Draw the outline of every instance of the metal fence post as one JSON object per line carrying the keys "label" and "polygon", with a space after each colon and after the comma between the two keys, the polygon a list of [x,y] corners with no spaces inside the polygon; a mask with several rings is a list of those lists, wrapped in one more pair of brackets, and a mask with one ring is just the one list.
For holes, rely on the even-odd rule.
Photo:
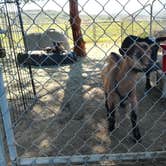
{"label": "metal fence post", "polygon": [[156,0],[153,0],[150,6],[150,25],[149,23],[150,27],[150,36],[152,36],[152,32],[153,28],[152,30],[153,22],[153,6]]}
{"label": "metal fence post", "polygon": [[1,125],[0,127],[0,165],[5,166],[7,166],[6,161],[5,152],[4,147],[3,136],[1,128]]}
{"label": "metal fence post", "polygon": [[[18,17],[19,19],[21,31],[23,39],[24,46],[26,54],[28,51],[28,49],[26,40],[25,33],[24,29],[22,16],[21,13],[20,4],[19,0],[16,0],[16,4],[18,13]],[[32,88],[35,98],[36,96],[36,91],[33,77],[31,65],[30,64],[28,65],[30,77],[31,78]]]}
{"label": "metal fence post", "polygon": [[16,165],[17,154],[15,145],[13,129],[12,130],[12,126],[10,114],[8,106],[8,101],[7,101],[5,89],[4,84],[2,73],[2,70],[0,66],[0,106],[2,114],[2,118],[3,120],[4,126],[7,142],[8,147],[9,151],[10,160],[11,160],[13,166]]}
{"label": "metal fence post", "polygon": [[29,52],[28,51],[26,40],[25,35],[24,31],[25,33],[24,29],[22,17],[21,13],[20,4],[19,0],[14,1],[16,2],[17,10],[18,12],[18,16],[20,24],[21,31],[23,39],[24,46],[25,48],[25,52]]}

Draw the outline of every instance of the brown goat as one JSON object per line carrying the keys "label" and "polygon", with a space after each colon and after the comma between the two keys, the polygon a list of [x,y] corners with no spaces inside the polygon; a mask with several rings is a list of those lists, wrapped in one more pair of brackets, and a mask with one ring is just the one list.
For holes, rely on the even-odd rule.
{"label": "brown goat", "polygon": [[126,105],[125,104],[129,103],[132,109],[131,112],[130,116],[133,130],[132,130],[134,138],[135,141],[139,141],[141,140],[141,136],[137,122],[137,116],[136,112],[137,108],[137,104],[136,87],[136,83],[138,72],[144,71],[148,66],[151,61],[151,52],[148,44],[144,42],[140,42],[142,43],[137,43],[131,50],[130,48],[130,52],[129,56],[122,57],[119,55],[115,53],[111,53],[107,60],[107,65],[103,68],[102,73],[102,77],[104,86],[104,90],[106,98],[105,104],[107,111],[107,115],[109,126],[109,130],[110,132],[114,130],[115,126],[115,110],[117,106],[123,107]]}

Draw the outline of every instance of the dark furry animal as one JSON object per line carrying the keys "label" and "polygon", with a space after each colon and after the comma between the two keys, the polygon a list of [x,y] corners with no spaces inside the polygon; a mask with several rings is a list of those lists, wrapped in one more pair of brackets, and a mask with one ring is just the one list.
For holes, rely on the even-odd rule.
{"label": "dark furry animal", "polygon": [[64,45],[60,42],[53,42],[53,47],[48,47],[44,48],[44,51],[46,51],[46,53],[50,53],[61,54],[67,52],[63,46]]}
{"label": "dark furry animal", "polygon": [[127,56],[131,54],[131,51],[134,46],[136,42],[145,42],[150,46],[151,50],[151,60],[152,60],[147,69],[146,74],[146,79],[145,92],[149,90],[150,88],[151,90],[150,78],[150,74],[152,71],[160,69],[159,65],[153,65],[156,63],[157,59],[157,54],[160,47],[160,42],[166,41],[166,37],[151,38],[149,37],[142,38],[137,36],[131,35],[130,35],[126,37],[122,43],[121,48],[120,47],[119,51],[122,56],[126,56],[127,54]]}
{"label": "dark furry animal", "polygon": [[123,57],[115,53],[111,53],[107,60],[107,63],[102,70],[102,73],[101,73],[103,81],[103,85],[106,99],[105,101],[105,105],[107,110],[107,115],[109,127],[109,131],[112,132],[115,128],[115,111],[117,107],[118,106],[123,107],[127,104],[130,104],[131,108],[131,114],[130,112],[132,126],[132,130],[134,138],[135,141],[139,141],[141,140],[141,136],[137,122],[137,116],[136,112],[138,103],[137,100],[136,90],[137,76],[139,70],[144,71],[148,66],[151,62],[151,49],[150,49],[148,44],[144,42],[136,42],[138,43],[134,45],[130,51],[129,55]]}

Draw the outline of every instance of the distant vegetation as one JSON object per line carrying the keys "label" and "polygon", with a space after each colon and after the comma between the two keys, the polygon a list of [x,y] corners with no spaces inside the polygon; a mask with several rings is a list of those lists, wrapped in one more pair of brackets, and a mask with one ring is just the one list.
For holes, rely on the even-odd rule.
{"label": "distant vegetation", "polygon": [[[132,21],[131,18],[132,17],[120,16],[116,19],[110,16],[106,15],[94,16],[96,15],[81,15],[82,24],[81,25],[83,35],[86,42],[114,42],[115,44],[121,42],[122,39],[128,34],[133,34],[142,36],[146,36],[149,35],[150,29],[150,27],[149,16],[142,16],[140,15]],[[69,21],[69,15],[63,11],[60,12],[52,11],[30,10],[32,11],[24,11],[22,14],[24,25],[25,31],[28,33],[38,32],[42,32],[46,30],[46,29],[50,29],[52,28],[58,31],[65,33],[69,40],[69,42],[72,42],[72,35],[70,26]],[[163,30],[162,29],[164,28],[160,25],[165,25],[165,21],[161,21],[157,20],[157,22],[153,22],[153,31]]]}

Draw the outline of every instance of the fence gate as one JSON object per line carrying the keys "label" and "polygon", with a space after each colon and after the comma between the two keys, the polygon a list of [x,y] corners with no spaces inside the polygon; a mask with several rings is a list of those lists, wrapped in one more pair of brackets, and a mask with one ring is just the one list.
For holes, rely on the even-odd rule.
{"label": "fence gate", "polygon": [[[145,94],[145,80],[146,74],[143,72],[139,73],[135,85],[137,90],[138,106],[137,116],[141,134],[141,141],[133,142],[132,131],[132,126],[130,122],[130,110],[129,106],[118,109],[119,102],[115,107],[116,111],[115,115],[116,119],[115,128],[111,133],[108,130],[108,120],[105,105],[105,95],[103,89],[103,82],[101,78],[101,71],[106,62],[110,52],[115,52],[119,54],[119,49],[125,37],[129,35],[136,35],[143,38],[148,37],[157,37],[166,36],[166,5],[165,0],[149,0],[145,1],[141,0],[126,0],[122,1],[118,0],[66,0],[18,1],[0,1],[0,46],[1,62],[2,68],[0,80],[0,98],[1,110],[9,152],[10,160],[13,165],[74,165],[78,164],[89,165],[110,165],[123,160],[131,161],[148,160],[153,161],[159,158],[165,159],[166,153],[166,103],[164,98],[162,98],[162,85],[165,75],[161,70],[150,73],[151,87]],[[73,42],[71,24],[75,24],[74,20],[81,21],[81,41],[86,43],[86,57],[79,57],[72,51],[76,44],[80,44],[80,40]],[[79,10],[79,16],[70,18],[69,3],[75,3],[75,11]],[[113,90],[117,92],[117,88],[129,73],[127,72],[124,78],[119,81]],[[163,55],[158,49],[158,64]],[[153,43],[158,46],[161,43]]]}
{"label": "fence gate", "polygon": [[4,50],[5,57],[0,59],[3,67],[3,72],[5,80],[5,85],[7,89],[7,96],[11,112],[12,122],[14,127],[24,115],[24,114],[33,104],[35,100],[35,89],[32,85],[33,79],[30,70],[31,72],[31,67],[27,68],[22,68],[18,65],[17,60],[17,54],[25,49],[22,34],[22,28],[21,26],[17,8],[16,4],[12,2],[8,3],[3,3],[1,4],[0,13],[1,20],[0,27],[1,42],[1,46]]}

